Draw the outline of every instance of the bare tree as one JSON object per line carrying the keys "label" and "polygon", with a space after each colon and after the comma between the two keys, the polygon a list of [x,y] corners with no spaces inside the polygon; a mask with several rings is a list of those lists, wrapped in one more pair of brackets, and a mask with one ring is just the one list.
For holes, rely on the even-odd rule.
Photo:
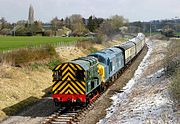
{"label": "bare tree", "polygon": [[114,31],[118,32],[120,28],[127,25],[128,24],[128,20],[126,19],[122,16],[115,15],[110,18],[110,22]]}
{"label": "bare tree", "polygon": [[127,25],[128,24],[128,20],[126,19],[122,16],[114,15],[116,16],[113,16],[109,19],[105,20],[101,25],[99,29],[104,34],[111,38],[111,36],[117,33],[121,33],[120,28]]}
{"label": "bare tree", "polygon": [[61,20],[56,17],[51,20],[52,28],[52,32],[53,30],[55,37],[56,35],[56,33],[58,29],[62,28],[64,24],[63,25],[63,20]]}
{"label": "bare tree", "polygon": [[73,32],[73,34],[77,36],[81,36],[89,31],[87,30],[84,23],[83,22],[82,16],[78,14],[75,14],[69,17],[71,26],[70,27]]}

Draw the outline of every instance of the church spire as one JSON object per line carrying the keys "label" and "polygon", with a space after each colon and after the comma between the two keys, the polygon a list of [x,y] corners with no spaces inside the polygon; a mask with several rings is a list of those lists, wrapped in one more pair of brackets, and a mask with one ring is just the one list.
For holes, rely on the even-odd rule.
{"label": "church spire", "polygon": [[30,5],[29,10],[28,23],[29,24],[33,24],[34,22],[34,10],[32,6],[33,5]]}

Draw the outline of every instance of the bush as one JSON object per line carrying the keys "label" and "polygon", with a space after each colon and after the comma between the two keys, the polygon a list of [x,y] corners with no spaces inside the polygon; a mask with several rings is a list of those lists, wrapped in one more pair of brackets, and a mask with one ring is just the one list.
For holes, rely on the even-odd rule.
{"label": "bush", "polygon": [[1,54],[0,59],[1,57],[0,62],[2,63],[14,66],[20,67],[25,64],[27,64],[31,62],[42,60],[50,58],[53,58],[57,56],[57,54],[54,47],[50,45],[45,46],[40,48],[32,48],[20,49],[16,51],[9,52],[7,53]]}
{"label": "bush", "polygon": [[100,33],[96,36],[95,41],[97,42],[95,43],[101,44],[102,44],[102,43],[105,39],[105,35],[104,35]]}
{"label": "bush", "polygon": [[176,70],[174,76],[173,75],[172,80],[171,87],[170,87],[172,92],[173,98],[175,98],[179,104],[180,102],[180,67],[177,69]]}
{"label": "bush", "polygon": [[53,70],[55,67],[56,66],[59,64],[61,64],[61,61],[58,59],[53,59],[49,61],[48,65],[49,69]]}
{"label": "bush", "polygon": [[173,37],[175,34],[173,29],[169,28],[164,28],[161,32],[161,34],[166,36],[167,37]]}
{"label": "bush", "polygon": [[79,48],[88,49],[92,47],[94,43],[93,41],[82,41],[78,42],[75,46]]}
{"label": "bush", "polygon": [[97,52],[98,50],[96,48],[92,47],[88,49],[91,53]]}
{"label": "bush", "polygon": [[165,61],[166,75],[168,76],[172,76],[174,73],[176,68],[177,69],[180,65],[180,53],[179,55],[180,51],[180,41],[176,40],[178,41],[172,41],[169,45],[168,51],[167,52]]}
{"label": "bush", "polygon": [[176,102],[177,100],[179,105],[180,101],[180,53],[179,55],[180,51],[180,41],[176,40],[170,42],[172,43],[170,44],[167,52],[165,64],[166,72],[166,76],[167,76],[171,79],[171,83],[170,87],[173,99],[174,97]]}
{"label": "bush", "polygon": [[44,35],[45,36],[52,36],[53,34],[54,33],[50,30],[45,30]]}
{"label": "bush", "polygon": [[45,48],[49,54],[51,56],[49,57],[57,56],[57,54],[55,48],[56,47],[52,47],[54,46],[48,44],[48,45],[45,46]]}

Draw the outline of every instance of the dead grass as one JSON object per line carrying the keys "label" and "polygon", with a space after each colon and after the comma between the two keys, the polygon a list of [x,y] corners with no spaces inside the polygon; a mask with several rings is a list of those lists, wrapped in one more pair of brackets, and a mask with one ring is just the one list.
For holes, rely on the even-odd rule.
{"label": "dead grass", "polygon": [[172,93],[174,99],[175,97],[176,102],[180,105],[180,67],[176,69],[174,74],[172,78],[172,79],[171,88],[170,86]]}
{"label": "dead grass", "polygon": [[51,58],[55,56],[57,56],[55,49],[55,48],[49,45],[47,45],[47,46],[39,48],[32,48],[20,49],[18,50],[5,53],[2,54],[1,52],[0,57],[0,63],[7,65],[16,66],[16,67],[20,67],[25,64],[27,64],[31,62],[42,60],[49,58]]}
{"label": "dead grass", "polygon": [[[11,115],[17,112],[24,107],[28,106],[30,104],[34,103],[36,100],[41,98],[45,94],[44,90],[52,85],[52,73],[49,67],[52,68],[57,64],[61,62],[68,61],[72,59],[75,59],[82,56],[86,56],[88,54],[97,50],[100,50],[110,46],[113,46],[115,44],[119,44],[120,41],[114,41],[114,42],[103,44],[96,44],[91,42],[78,44],[76,46],[62,47],[55,49],[49,46],[47,48],[39,49],[25,49],[18,51],[9,53],[4,55],[0,54],[0,90],[0,120],[6,116]],[[22,67],[23,68],[19,68],[14,66],[18,66]],[[58,56],[55,56],[57,52]],[[34,99],[28,99],[30,98],[36,98]],[[23,65],[25,64],[26,66]]]}
{"label": "dead grass", "polygon": [[170,88],[171,90],[172,96],[175,100],[175,102],[177,102],[180,106],[180,39],[176,39],[172,40],[170,45],[168,49],[168,51],[166,55],[165,68],[166,66],[166,76],[170,78],[172,83],[171,84]]}
{"label": "dead grass", "polygon": [[95,52],[106,48],[111,47],[113,46],[121,43],[121,41],[115,41],[103,42],[103,44],[98,44],[94,42],[90,41],[85,41],[87,42],[80,42],[74,46],[60,47],[56,48],[56,51],[59,56],[59,57],[63,63],[64,62],[69,61],[80,57],[85,56],[93,52]]}
{"label": "dead grass", "polygon": [[[39,99],[44,95],[45,95],[44,89],[51,86],[51,74],[52,76],[51,70],[48,69],[48,67],[43,67],[39,66],[39,68],[34,70],[27,68],[21,68],[6,66],[0,66],[1,75],[0,76],[0,120],[6,116],[6,115],[13,114],[25,107],[34,102],[36,102],[31,100],[33,99],[29,99],[27,98],[34,97],[38,99]],[[21,102],[19,101],[24,101],[22,104],[17,104]],[[26,101],[23,100],[27,99]],[[28,100],[30,100],[32,101],[28,101]]]}

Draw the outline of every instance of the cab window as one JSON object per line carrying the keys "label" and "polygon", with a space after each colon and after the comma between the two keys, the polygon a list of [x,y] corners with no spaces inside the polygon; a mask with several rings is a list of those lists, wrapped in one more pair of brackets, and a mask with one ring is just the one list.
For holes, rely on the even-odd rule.
{"label": "cab window", "polygon": [[76,79],[78,80],[82,80],[80,81],[84,80],[85,74],[84,76],[84,71],[82,70],[77,70],[76,73]]}
{"label": "cab window", "polygon": [[61,74],[59,71],[55,71],[53,75],[54,80],[61,80],[62,75]]}
{"label": "cab window", "polygon": [[94,81],[91,81],[91,89],[95,88],[94,87]]}

